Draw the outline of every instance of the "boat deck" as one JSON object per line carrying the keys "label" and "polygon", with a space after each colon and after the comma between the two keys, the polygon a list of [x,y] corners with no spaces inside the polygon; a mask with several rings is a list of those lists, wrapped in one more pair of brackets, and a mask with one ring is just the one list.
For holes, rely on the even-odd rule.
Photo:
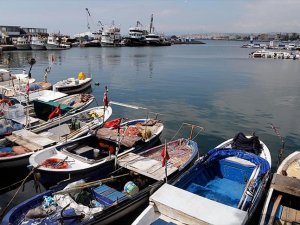
{"label": "boat deck", "polygon": [[22,130],[16,131],[13,132],[12,135],[5,137],[10,141],[16,143],[26,148],[30,151],[36,151],[53,145],[57,143],[56,142],[50,139],[34,133],[30,131],[23,129]]}
{"label": "boat deck", "polygon": [[[120,157],[118,161],[120,166],[124,167],[128,169],[136,172],[156,180],[164,180],[165,176],[165,167],[162,167],[162,165],[161,161],[160,161],[146,157],[144,157],[140,155],[132,153],[129,153],[125,155]],[[178,168],[174,166],[168,164],[167,169],[167,174],[168,176],[172,174],[178,170]]]}

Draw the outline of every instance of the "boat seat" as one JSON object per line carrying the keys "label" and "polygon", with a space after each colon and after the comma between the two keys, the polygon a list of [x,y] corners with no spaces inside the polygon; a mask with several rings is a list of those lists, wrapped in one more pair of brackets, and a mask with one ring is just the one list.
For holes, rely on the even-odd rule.
{"label": "boat seat", "polygon": [[69,124],[63,124],[59,126],[57,126],[48,130],[48,132],[49,132],[57,136],[61,136],[62,137],[71,133],[71,131],[68,125]]}
{"label": "boat seat", "polygon": [[104,184],[102,184],[102,185],[96,188],[92,189],[95,197],[98,202],[106,206],[110,206],[111,205],[115,202],[121,200],[123,200],[127,198],[127,195],[112,188]]}

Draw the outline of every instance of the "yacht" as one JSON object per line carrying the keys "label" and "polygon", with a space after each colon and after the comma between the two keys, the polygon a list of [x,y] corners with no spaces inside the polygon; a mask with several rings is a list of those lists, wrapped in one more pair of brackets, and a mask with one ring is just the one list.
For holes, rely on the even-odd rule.
{"label": "yacht", "polygon": [[112,47],[116,46],[120,46],[121,41],[120,28],[115,26],[113,22],[112,25],[109,27],[105,27],[102,32],[101,45],[103,47],[108,46],[112,46]]}
{"label": "yacht", "polygon": [[57,36],[53,35],[52,37],[52,35],[48,37],[46,45],[47,50],[59,50],[70,49],[70,45],[64,44],[61,43],[61,38]]}
{"label": "yacht", "polygon": [[18,37],[16,43],[16,45],[15,45],[17,49],[18,50],[31,50],[31,48],[30,43],[28,39],[24,37]]}
{"label": "yacht", "polygon": [[34,50],[45,50],[46,48],[46,39],[43,38],[39,36],[33,36],[31,39],[30,45],[33,51]]}
{"label": "yacht", "polygon": [[147,30],[143,28],[142,24],[138,21],[135,27],[133,27],[129,28],[129,37],[126,37],[124,40],[125,47],[126,46],[146,46],[147,43],[146,40],[145,36],[149,33],[148,32]]}

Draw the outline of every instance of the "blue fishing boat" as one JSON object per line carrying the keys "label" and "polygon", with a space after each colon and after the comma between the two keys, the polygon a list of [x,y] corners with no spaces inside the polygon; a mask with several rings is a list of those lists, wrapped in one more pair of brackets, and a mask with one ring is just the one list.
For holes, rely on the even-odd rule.
{"label": "blue fishing boat", "polygon": [[163,184],[166,177],[170,183],[189,168],[195,160],[198,154],[198,148],[196,142],[183,138],[147,150],[137,154],[132,152],[124,155],[118,158],[117,168],[112,164],[106,164],[106,167],[99,169],[96,176],[73,182],[67,185],[63,183],[48,191],[33,197],[10,210],[2,220],[2,225],[27,225],[40,224],[44,225],[73,224],[110,224],[127,214],[137,210],[148,202],[149,196]]}
{"label": "blue fishing boat", "polygon": [[260,222],[260,225],[293,225],[300,224],[300,158],[300,152],[298,151],[292,153],[283,160],[278,168],[276,173],[273,176],[263,209]]}
{"label": "blue fishing boat", "polygon": [[[156,192],[150,198],[150,204],[135,221],[133,225],[158,224],[189,224],[213,224],[226,225],[247,224],[252,216],[261,198],[268,179],[271,162],[253,153],[247,152],[243,150],[228,148],[216,148],[209,151],[206,155],[196,162],[194,166],[174,182],[170,184],[165,184]],[[234,142],[225,142],[221,145],[235,144],[239,142]],[[265,153],[269,151],[266,145],[261,151]]]}

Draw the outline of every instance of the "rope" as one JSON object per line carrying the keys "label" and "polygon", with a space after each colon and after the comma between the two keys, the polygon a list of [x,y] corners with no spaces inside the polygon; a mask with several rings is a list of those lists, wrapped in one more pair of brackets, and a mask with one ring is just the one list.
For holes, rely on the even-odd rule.
{"label": "rope", "polygon": [[177,135],[181,129],[183,125],[183,122],[180,127],[170,141],[173,141],[174,139]]}
{"label": "rope", "polygon": [[275,133],[280,139],[282,145],[278,151],[278,157],[277,168],[278,168],[281,162],[283,153],[285,148],[285,141],[284,137],[282,137],[278,129],[271,123],[269,123],[269,124],[274,131]]}

